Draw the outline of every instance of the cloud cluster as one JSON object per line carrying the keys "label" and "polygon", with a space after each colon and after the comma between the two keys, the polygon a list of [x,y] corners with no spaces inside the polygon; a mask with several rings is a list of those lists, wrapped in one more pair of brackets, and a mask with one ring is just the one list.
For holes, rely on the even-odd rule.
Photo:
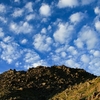
{"label": "cloud cluster", "polygon": [[15,12],[11,15],[14,17],[19,17],[23,15],[24,10],[19,8],[17,8],[13,11]]}
{"label": "cloud cluster", "polygon": [[6,8],[5,5],[1,4],[0,5],[0,13],[5,13],[6,12]]}
{"label": "cloud cluster", "polygon": [[28,34],[26,33],[31,33],[33,29],[33,27],[27,22],[21,22],[17,24],[18,23],[12,22],[10,25],[10,30],[17,34],[23,33]]}
{"label": "cloud cluster", "polygon": [[52,42],[52,39],[51,38],[46,36],[46,35],[37,34],[33,37],[34,39],[34,40],[33,44],[35,48],[36,49],[40,51],[46,51],[46,52],[51,50],[50,46]]}
{"label": "cloud cluster", "polygon": [[27,69],[27,68],[39,65],[49,65],[60,64],[58,65],[65,64],[66,66],[73,67],[83,68],[88,71],[96,74],[99,75],[100,69],[100,43],[100,12],[100,8],[99,4],[97,4],[95,0],[67,0],[49,1],[43,2],[40,0],[38,0],[34,2],[31,0],[30,1],[26,0],[14,0],[9,4],[1,3],[0,6],[0,60],[1,58],[0,63],[2,66],[2,61],[6,62],[9,65],[15,66],[18,68],[23,68]]}
{"label": "cloud cluster", "polygon": [[78,6],[78,1],[76,0],[72,1],[74,0],[59,0],[58,5],[59,8],[70,7]]}
{"label": "cloud cluster", "polygon": [[82,20],[85,16],[86,15],[80,12],[78,12],[73,14],[72,14],[69,19],[70,19],[71,22],[74,23],[74,24],[79,22],[82,21]]}
{"label": "cloud cluster", "polygon": [[18,50],[19,47],[18,44],[17,44],[13,42],[12,44],[12,38],[10,37],[6,37],[5,39],[4,37],[4,42],[0,42],[0,47],[2,48],[1,59],[5,60],[5,62],[6,60],[8,64],[10,64],[15,60],[17,60],[20,56],[20,52]]}
{"label": "cloud cluster", "polygon": [[77,40],[74,41],[76,46],[79,48],[84,48],[86,46],[87,49],[90,49],[95,48],[96,44],[98,44],[98,38],[95,31],[89,27],[87,26],[83,26],[82,30],[81,30],[77,39]]}
{"label": "cloud cluster", "polygon": [[62,44],[66,42],[69,42],[69,40],[72,34],[74,29],[73,25],[71,25],[68,23],[59,23],[58,26],[58,30],[57,28],[56,33],[55,31],[53,36],[55,40],[56,41]]}
{"label": "cloud cluster", "polygon": [[81,1],[75,0],[59,0],[58,5],[59,8],[72,7],[70,8],[76,7],[82,5],[82,6],[87,5],[94,2],[96,0],[79,0]]}

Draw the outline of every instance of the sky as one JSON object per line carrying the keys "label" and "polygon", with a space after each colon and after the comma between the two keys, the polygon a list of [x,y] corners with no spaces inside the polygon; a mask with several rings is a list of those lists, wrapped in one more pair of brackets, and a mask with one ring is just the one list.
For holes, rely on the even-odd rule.
{"label": "sky", "polygon": [[100,0],[0,0],[0,73],[10,69],[23,70],[27,70],[28,68],[35,67],[40,65],[44,66],[63,65],[65,65],[72,68],[80,68],[84,69],[89,72],[96,75],[100,75]]}

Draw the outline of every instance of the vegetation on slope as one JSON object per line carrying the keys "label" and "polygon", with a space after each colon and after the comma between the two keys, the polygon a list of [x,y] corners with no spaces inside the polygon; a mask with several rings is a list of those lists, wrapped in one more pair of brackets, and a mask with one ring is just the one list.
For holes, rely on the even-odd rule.
{"label": "vegetation on slope", "polygon": [[68,88],[64,91],[55,95],[55,96],[50,99],[51,100],[100,100],[100,77],[98,77],[92,80],[88,81],[87,81],[84,83],[80,83],[78,86],[77,84],[69,88]]}

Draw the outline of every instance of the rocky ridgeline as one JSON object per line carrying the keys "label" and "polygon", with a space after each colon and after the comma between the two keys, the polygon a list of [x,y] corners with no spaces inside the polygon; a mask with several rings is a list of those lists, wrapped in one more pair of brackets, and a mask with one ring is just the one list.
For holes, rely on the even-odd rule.
{"label": "rocky ridgeline", "polygon": [[49,67],[39,66],[35,68],[31,68],[27,71],[22,71],[10,70],[5,72],[1,74],[0,75],[0,100],[48,100],[54,96],[54,95],[59,93],[65,90],[65,89],[70,87],[76,84],[83,83],[86,81],[90,80],[97,77],[89,73],[82,69],[75,69],[67,67],[63,65],[61,66],[55,66]]}

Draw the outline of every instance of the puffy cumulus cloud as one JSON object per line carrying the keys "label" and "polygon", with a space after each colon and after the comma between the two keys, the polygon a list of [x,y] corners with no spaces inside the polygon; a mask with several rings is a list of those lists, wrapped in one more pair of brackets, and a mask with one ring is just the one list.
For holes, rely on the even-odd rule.
{"label": "puffy cumulus cloud", "polygon": [[59,23],[58,26],[58,30],[57,28],[56,32],[54,32],[53,36],[56,42],[58,42],[62,44],[65,43],[69,41],[74,29],[74,26],[70,25],[67,23],[63,24],[65,23]]}
{"label": "puffy cumulus cloud", "polygon": [[77,0],[59,0],[58,4],[57,4],[59,8],[71,7],[71,8],[81,5],[79,4],[83,5],[81,6],[88,5],[94,2],[96,0],[80,0],[80,2]]}
{"label": "puffy cumulus cloud", "polygon": [[61,53],[61,57],[64,58],[67,56],[66,52],[64,51],[62,52]]}
{"label": "puffy cumulus cloud", "polygon": [[0,21],[4,23],[7,23],[7,19],[4,17],[0,16]]}
{"label": "puffy cumulus cloud", "polygon": [[25,6],[25,7],[28,11],[29,12],[33,12],[33,3],[32,2],[28,2]]}
{"label": "puffy cumulus cloud", "polygon": [[[23,64],[24,62],[24,68],[27,69],[31,68],[32,67],[36,67],[40,65],[45,65],[43,66],[47,65],[46,61],[40,58],[40,57],[34,50],[26,49],[24,50],[23,51],[24,55],[23,59],[24,57],[23,62],[24,60]],[[19,63],[21,62],[17,63],[17,66],[22,64]]]}
{"label": "puffy cumulus cloud", "polygon": [[50,24],[47,29],[50,30],[52,30],[50,29],[52,28]]}
{"label": "puffy cumulus cloud", "polygon": [[35,19],[35,14],[31,14],[27,15],[25,19],[28,21]]}
{"label": "puffy cumulus cloud", "polygon": [[15,17],[19,17],[23,15],[24,9],[16,8],[13,13],[12,16]]}
{"label": "puffy cumulus cloud", "polygon": [[34,39],[34,40],[33,44],[35,48],[36,49],[42,52],[43,51],[50,51],[51,49],[50,45],[52,44],[52,40],[51,37],[47,37],[46,35],[37,34],[33,37]]}
{"label": "puffy cumulus cloud", "polygon": [[95,23],[95,27],[98,32],[100,32],[100,21],[98,19]]}
{"label": "puffy cumulus cloud", "polygon": [[19,34],[20,33],[25,33],[23,34],[31,33],[33,29],[33,27],[27,22],[20,22],[19,24],[12,22],[10,25],[10,30],[14,32],[15,33]]}
{"label": "puffy cumulus cloud", "polygon": [[26,44],[28,40],[26,39],[22,39],[21,42],[21,44]]}
{"label": "puffy cumulus cloud", "polygon": [[83,48],[84,44],[82,40],[79,38],[76,40],[74,40],[75,45],[79,48]]}
{"label": "puffy cumulus cloud", "polygon": [[[59,55],[56,54],[55,56],[52,52],[51,57],[52,60],[54,62],[52,63],[61,64],[62,61]],[[60,62],[60,60],[61,60],[61,61]]]}
{"label": "puffy cumulus cloud", "polygon": [[6,8],[5,5],[1,4],[0,5],[0,13],[5,13],[6,12]]}
{"label": "puffy cumulus cloud", "polygon": [[71,46],[66,50],[72,55],[74,55],[78,54],[77,49],[76,51],[75,47]]}
{"label": "puffy cumulus cloud", "polygon": [[71,22],[75,24],[76,23],[80,22],[85,16],[85,14],[81,12],[77,12],[77,13],[72,14],[69,19],[70,19]]}
{"label": "puffy cumulus cloud", "polygon": [[100,14],[100,8],[98,7],[94,8],[95,15],[96,14]]}
{"label": "puffy cumulus cloud", "polygon": [[12,14],[12,16],[16,18],[17,17],[25,16],[26,15],[28,20],[33,19],[30,17],[33,17],[33,14],[29,15],[31,16],[25,14],[32,13],[33,13],[33,3],[32,2],[28,2],[23,8],[15,8]]}
{"label": "puffy cumulus cloud", "polygon": [[81,4],[84,5],[89,5],[89,4],[94,2],[96,0],[81,0]]}
{"label": "puffy cumulus cloud", "polygon": [[3,42],[8,43],[9,43],[14,40],[13,39],[13,38],[9,36],[3,38]]}
{"label": "puffy cumulus cloud", "polygon": [[89,72],[91,72],[95,74],[96,75],[100,75],[100,57],[96,57],[92,58],[89,64],[88,68]]}
{"label": "puffy cumulus cloud", "polygon": [[90,50],[90,54],[91,54],[95,57],[100,57],[100,51],[98,50]]}
{"label": "puffy cumulus cloud", "polygon": [[24,58],[25,63],[31,63],[36,61],[40,59],[39,55],[33,51],[31,50],[27,50]]}
{"label": "puffy cumulus cloud", "polygon": [[90,59],[88,55],[84,54],[81,56],[81,61],[86,64],[87,63],[89,63]]}
{"label": "puffy cumulus cloud", "polygon": [[72,58],[67,60],[66,60],[65,64],[70,67],[76,68],[80,68],[80,66],[77,62],[76,64],[76,60],[75,62]]}
{"label": "puffy cumulus cloud", "polygon": [[18,46],[19,48],[18,44],[14,43],[15,42],[11,43],[11,42],[7,44],[8,43],[0,42],[0,46],[2,49],[1,55],[1,59],[2,59],[8,63],[9,64],[10,64],[14,61],[19,58],[21,54],[18,50]]}
{"label": "puffy cumulus cloud", "polygon": [[[69,46],[67,45],[61,46],[60,44],[60,46],[56,48],[55,52],[56,54],[61,54],[63,52],[67,53],[67,50]],[[62,55],[60,55],[60,56],[61,56]]]}
{"label": "puffy cumulus cloud", "polygon": [[19,0],[15,0],[13,1],[19,3],[21,1]]}
{"label": "puffy cumulus cloud", "polygon": [[36,67],[41,65],[44,66],[48,66],[47,62],[44,60],[40,60],[38,61],[33,63],[32,66]]}
{"label": "puffy cumulus cloud", "polygon": [[40,14],[43,16],[47,17],[51,15],[51,9],[49,5],[47,4],[42,4],[42,5],[39,10]]}
{"label": "puffy cumulus cloud", "polygon": [[42,28],[41,33],[46,33],[47,29],[46,31],[46,28]]}
{"label": "puffy cumulus cloud", "polygon": [[2,28],[0,28],[0,38],[3,38],[4,37],[4,33]]}
{"label": "puffy cumulus cloud", "polygon": [[86,44],[87,49],[90,49],[95,48],[98,43],[98,38],[95,31],[91,28],[88,26],[83,26],[82,30],[79,32],[79,36],[78,36],[77,40],[74,41],[75,45],[79,48],[83,48]]}
{"label": "puffy cumulus cloud", "polygon": [[95,57],[100,57],[100,51],[95,51],[94,54]]}
{"label": "puffy cumulus cloud", "polygon": [[70,7],[74,7],[79,5],[78,0],[59,0],[58,5],[59,8]]}

